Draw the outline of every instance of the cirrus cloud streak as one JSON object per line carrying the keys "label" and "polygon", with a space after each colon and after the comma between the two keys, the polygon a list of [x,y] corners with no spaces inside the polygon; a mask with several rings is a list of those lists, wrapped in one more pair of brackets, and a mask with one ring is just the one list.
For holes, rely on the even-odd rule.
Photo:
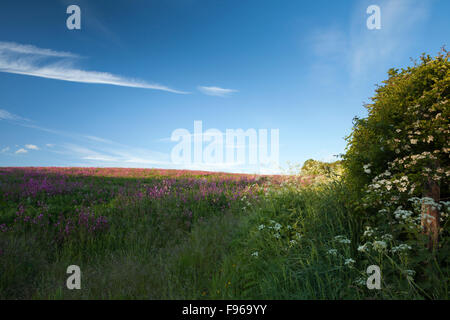
{"label": "cirrus cloud streak", "polygon": [[236,92],[238,92],[238,90],[231,89],[227,89],[213,86],[198,86],[198,90],[203,93],[207,95],[213,96],[217,96],[224,97]]}
{"label": "cirrus cloud streak", "polygon": [[[73,53],[55,51],[50,49],[39,48],[31,45],[25,45],[9,42],[0,42],[0,72],[25,75],[44,78],[73,82],[96,84],[105,84],[119,86],[150,89],[165,91],[180,94],[187,94],[187,92],[176,90],[164,85],[149,83],[144,81],[112,74],[107,72],[89,71],[80,69],[73,67],[73,58],[79,57]],[[43,60],[60,58],[60,60],[49,62]]]}

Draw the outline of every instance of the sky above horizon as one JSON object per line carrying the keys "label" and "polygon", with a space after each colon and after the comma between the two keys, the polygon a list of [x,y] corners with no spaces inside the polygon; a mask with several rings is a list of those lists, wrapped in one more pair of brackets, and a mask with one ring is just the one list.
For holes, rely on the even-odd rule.
{"label": "sky above horizon", "polygon": [[[330,162],[346,150],[344,137],[351,132],[353,118],[365,116],[364,104],[369,102],[376,86],[386,79],[388,69],[408,66],[424,52],[434,56],[450,41],[450,0],[295,1],[179,0],[151,1],[7,1],[0,2],[0,166],[146,167],[241,172],[277,173],[287,168],[289,163],[300,164],[310,158]],[[170,154],[177,143],[170,139],[174,130],[182,128],[194,133],[194,121],[202,121],[203,130],[214,128],[224,133],[229,129],[279,129],[279,166],[257,167],[246,164],[174,164]],[[81,9],[81,30],[68,30],[66,7],[77,4]],[[381,10],[381,29],[368,30],[366,8],[377,4]]]}

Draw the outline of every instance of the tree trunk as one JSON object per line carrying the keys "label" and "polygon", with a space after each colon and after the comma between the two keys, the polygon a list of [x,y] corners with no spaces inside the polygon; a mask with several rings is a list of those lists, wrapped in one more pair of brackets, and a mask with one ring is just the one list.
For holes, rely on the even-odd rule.
{"label": "tree trunk", "polygon": [[[422,215],[421,224],[426,235],[427,234],[429,239],[428,246],[428,250],[434,250],[438,248],[438,244],[440,224],[440,213],[438,208],[432,205],[423,203],[422,206]],[[439,203],[440,197],[440,189],[439,184],[435,181],[434,181],[430,175],[425,183],[424,194],[425,198],[426,197],[432,198],[436,203]]]}

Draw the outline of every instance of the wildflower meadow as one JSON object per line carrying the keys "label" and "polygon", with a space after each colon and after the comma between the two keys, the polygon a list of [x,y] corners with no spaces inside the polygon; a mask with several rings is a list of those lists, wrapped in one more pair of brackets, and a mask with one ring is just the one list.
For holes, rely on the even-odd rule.
{"label": "wildflower meadow", "polygon": [[[423,56],[412,66],[403,70],[390,69],[387,81],[378,87],[372,103],[366,106],[369,116],[355,121],[343,159],[331,164],[310,160],[295,174],[273,175],[255,175],[179,170],[111,168],[0,167],[0,299],[448,299],[450,272],[449,228],[450,198],[449,190],[450,74],[449,54],[444,50],[435,57]],[[66,287],[67,269],[71,265],[78,265],[82,273],[81,290],[70,290]],[[380,289],[368,288],[369,266],[377,266],[381,273]]]}

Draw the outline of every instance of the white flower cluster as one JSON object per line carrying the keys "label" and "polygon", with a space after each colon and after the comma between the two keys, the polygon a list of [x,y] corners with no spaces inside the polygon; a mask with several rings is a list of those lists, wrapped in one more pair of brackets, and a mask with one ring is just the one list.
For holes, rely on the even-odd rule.
{"label": "white flower cluster", "polygon": [[372,227],[368,226],[367,225],[363,235],[364,237],[368,238],[373,236],[375,231],[378,229],[375,228],[374,230]]}
{"label": "white flower cluster", "polygon": [[334,239],[340,243],[346,244],[350,244],[351,242],[351,240],[347,239],[345,236],[339,235],[334,238]]}
{"label": "white flower cluster", "polygon": [[393,240],[393,236],[390,234],[384,234],[381,238],[383,239],[381,240],[387,241],[391,241]]}
{"label": "white flower cluster", "polygon": [[392,247],[390,251],[393,253],[404,252],[412,249],[413,248],[409,245],[405,244],[400,244],[400,245],[393,247]]}
{"label": "white flower cluster", "polygon": [[387,247],[387,243],[384,241],[374,241],[373,244],[373,249],[379,252],[380,252],[384,251]]}
{"label": "white flower cluster", "polygon": [[369,248],[370,243],[366,243],[363,245],[358,246],[358,249],[356,249],[360,252],[367,252]]}
{"label": "white flower cluster", "polygon": [[413,278],[416,273],[414,270],[404,270],[403,273],[409,281],[413,281],[414,280]]}
{"label": "white flower cluster", "polygon": [[267,232],[275,238],[278,239],[286,238],[287,244],[288,242],[288,247],[292,247],[297,244],[301,240],[303,236],[298,232],[294,232],[293,238],[291,238],[290,233],[296,230],[290,225],[286,225],[285,227],[281,224],[274,220],[269,220],[269,223],[265,224],[261,224],[256,228],[260,232]]}
{"label": "white flower cluster", "polygon": [[407,200],[410,201],[417,207],[424,205],[428,205],[438,210],[441,210],[442,206],[442,204],[435,202],[434,199],[433,199],[429,197],[424,197],[420,198],[416,197],[413,197]]}
{"label": "white flower cluster", "polygon": [[354,282],[356,285],[361,286],[366,286],[367,280],[361,277],[360,277],[356,279],[355,278]]}
{"label": "white flower cluster", "polygon": [[334,256],[337,256],[337,249],[329,249],[327,252],[327,254]]}
{"label": "white flower cluster", "polygon": [[344,264],[350,266],[352,266],[356,261],[354,259],[350,258],[347,259],[346,258]]}
{"label": "white flower cluster", "polygon": [[396,219],[403,220],[408,220],[412,217],[413,213],[412,211],[408,210],[406,210],[402,209],[402,206],[400,206],[395,210],[394,215],[394,216]]}
{"label": "white flower cluster", "polygon": [[[268,229],[274,230],[273,236],[278,239],[282,238],[281,237],[281,234],[279,232],[282,227],[283,226],[279,223],[273,220],[269,220],[270,224],[267,228]],[[264,225],[262,225],[258,228],[262,228],[260,230],[264,229],[264,226],[263,228],[260,227]]]}
{"label": "white flower cluster", "polygon": [[389,178],[393,174],[389,171],[386,171],[379,175],[378,175],[372,179],[372,183],[368,187],[367,192],[374,192],[377,194],[381,194],[389,192],[395,186],[399,192],[406,192],[410,183],[408,176],[404,175],[397,179]]}

